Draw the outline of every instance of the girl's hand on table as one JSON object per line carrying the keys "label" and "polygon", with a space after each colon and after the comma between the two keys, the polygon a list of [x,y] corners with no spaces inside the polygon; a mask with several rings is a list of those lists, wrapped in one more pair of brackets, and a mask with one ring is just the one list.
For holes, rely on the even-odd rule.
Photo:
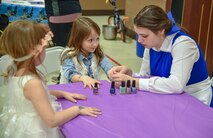
{"label": "girl's hand on table", "polygon": [[80,80],[83,82],[84,86],[85,89],[87,86],[91,89],[95,86],[95,83],[101,84],[101,82],[94,79],[88,76],[81,76]]}
{"label": "girl's hand on table", "polygon": [[85,95],[76,93],[70,93],[66,92],[65,94],[64,92],[64,98],[72,102],[77,102],[77,100],[86,100],[87,98]]}
{"label": "girl's hand on table", "polygon": [[80,113],[78,114],[82,115],[86,115],[94,117],[98,117],[97,116],[102,114],[101,110],[97,108],[91,107],[79,106]]}

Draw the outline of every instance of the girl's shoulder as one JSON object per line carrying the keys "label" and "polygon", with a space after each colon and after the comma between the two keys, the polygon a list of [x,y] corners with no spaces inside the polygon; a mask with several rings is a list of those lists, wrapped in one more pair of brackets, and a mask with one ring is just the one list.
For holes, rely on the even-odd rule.
{"label": "girl's shoulder", "polygon": [[62,55],[64,53],[73,53],[74,52],[74,48],[71,48],[67,47],[62,51]]}
{"label": "girl's shoulder", "polygon": [[75,52],[73,48],[66,47],[62,52],[61,54],[61,58],[69,57],[73,57],[72,56]]}
{"label": "girl's shoulder", "polygon": [[43,81],[40,79],[35,75],[26,75],[21,77],[23,87],[27,82],[28,82],[32,80]]}

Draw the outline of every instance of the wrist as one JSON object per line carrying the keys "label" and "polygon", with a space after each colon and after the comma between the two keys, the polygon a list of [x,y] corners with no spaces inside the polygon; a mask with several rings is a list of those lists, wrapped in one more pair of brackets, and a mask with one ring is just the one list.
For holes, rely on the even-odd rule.
{"label": "wrist", "polygon": [[84,106],[78,106],[79,110],[85,109],[84,108]]}
{"label": "wrist", "polygon": [[83,76],[81,74],[78,79],[80,83],[82,80]]}
{"label": "wrist", "polygon": [[79,115],[80,114],[82,114],[82,110],[84,109],[84,106],[78,106]]}

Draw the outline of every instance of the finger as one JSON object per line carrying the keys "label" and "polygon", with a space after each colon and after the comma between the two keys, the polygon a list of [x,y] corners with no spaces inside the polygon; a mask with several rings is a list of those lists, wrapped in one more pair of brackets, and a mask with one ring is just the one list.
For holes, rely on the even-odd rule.
{"label": "finger", "polygon": [[102,114],[101,111],[100,111],[93,110],[89,112],[92,113],[94,115],[98,115]]}
{"label": "finger", "polygon": [[92,110],[97,112],[101,112],[101,110],[97,108],[92,108]]}
{"label": "finger", "polygon": [[80,95],[80,97],[86,99],[87,97],[88,96],[82,95]]}
{"label": "finger", "polygon": [[97,82],[96,83],[101,84],[103,83],[99,81],[95,81]]}
{"label": "finger", "polygon": [[97,117],[97,115],[90,113],[87,114],[92,117]]}
{"label": "finger", "polygon": [[84,97],[80,95],[76,95],[72,97],[75,99],[82,99]]}
{"label": "finger", "polygon": [[87,86],[87,84],[84,84],[84,88],[88,87]]}
{"label": "finger", "polygon": [[76,103],[77,102],[73,97],[69,97],[69,100],[72,102]]}
{"label": "finger", "polygon": [[92,89],[93,87],[92,83],[91,85],[90,83],[89,88]]}
{"label": "finger", "polygon": [[115,82],[116,89],[117,87],[118,89],[121,85],[121,83],[119,82]]}
{"label": "finger", "polygon": [[113,80],[116,82],[118,82],[123,81],[119,78],[114,78]]}
{"label": "finger", "polygon": [[75,98],[83,100],[87,99],[87,97],[83,95],[79,95]]}

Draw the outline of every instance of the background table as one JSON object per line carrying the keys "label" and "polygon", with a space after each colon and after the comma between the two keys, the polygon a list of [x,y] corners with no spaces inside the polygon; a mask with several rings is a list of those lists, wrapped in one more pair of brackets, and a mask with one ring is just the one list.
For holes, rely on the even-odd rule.
{"label": "background table", "polygon": [[65,109],[73,105],[81,105],[97,107],[102,110],[102,114],[96,118],[94,118],[87,116],[79,116],[67,123],[61,126],[62,131],[67,138],[138,138],[213,138],[213,109],[207,106],[193,97],[185,93],[177,95],[163,95],[140,91],[136,94],[130,94],[120,95],[118,89],[115,90],[117,94],[113,96],[109,94],[110,83],[106,81],[101,81],[104,83],[100,86],[98,95],[93,95],[93,91],[89,89],[84,89],[82,83],[78,83],[55,85],[49,86],[50,89],[64,90],[70,92],[77,92],[89,96],[86,101],[79,101],[75,104],[63,99],[59,99],[62,105],[63,109]]}

